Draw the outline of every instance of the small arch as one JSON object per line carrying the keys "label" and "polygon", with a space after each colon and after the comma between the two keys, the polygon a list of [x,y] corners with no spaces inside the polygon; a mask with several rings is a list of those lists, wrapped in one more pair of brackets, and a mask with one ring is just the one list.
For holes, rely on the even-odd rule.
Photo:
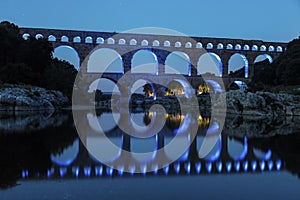
{"label": "small arch", "polygon": [[61,42],[69,42],[69,38],[66,36],[62,36],[61,38]]}
{"label": "small arch", "polygon": [[97,37],[96,40],[96,44],[104,44],[104,39],[101,37]]}
{"label": "small arch", "polygon": [[233,49],[233,45],[231,44],[227,44],[226,47],[227,50],[232,50]]}
{"label": "small arch", "polygon": [[258,51],[258,46],[257,45],[253,45],[252,47],[252,51]]}
{"label": "small arch", "polygon": [[212,43],[208,43],[206,46],[206,49],[213,49],[213,44]]}
{"label": "small arch", "polygon": [[28,40],[30,37],[31,36],[27,33],[24,33],[22,36],[22,37],[24,40]]}
{"label": "small arch", "polygon": [[41,34],[36,34],[35,38],[38,39],[43,39],[45,37]]}
{"label": "small arch", "polygon": [[181,42],[177,41],[176,43],[175,41],[175,47],[179,47],[177,48],[181,47]]}
{"label": "small arch", "polygon": [[137,45],[137,41],[135,39],[131,39],[130,41],[130,45]]}
{"label": "small arch", "polygon": [[92,44],[93,42],[93,40],[91,36],[89,36],[85,38],[85,43],[87,43]]}
{"label": "small arch", "polygon": [[270,52],[274,52],[275,50],[274,46],[270,45],[272,46],[269,46],[268,51]]}
{"label": "small arch", "polygon": [[185,48],[192,48],[192,43],[191,42],[187,42],[185,45]]}
{"label": "small arch", "polygon": [[235,50],[241,50],[241,45],[240,44],[236,44],[235,46]]}
{"label": "small arch", "polygon": [[161,43],[157,40],[155,40],[152,42],[152,46],[159,46],[160,44]]}
{"label": "small arch", "polygon": [[170,41],[164,41],[164,46],[166,47],[170,47]]}
{"label": "small arch", "polygon": [[48,36],[48,41],[51,42],[55,42],[56,41],[56,37],[52,35]]}
{"label": "small arch", "polygon": [[225,46],[221,43],[220,42],[217,46],[217,49],[223,49],[224,47]]}
{"label": "small arch", "polygon": [[81,43],[81,39],[80,36],[77,36],[73,38],[73,43]]}
{"label": "small arch", "polygon": [[267,49],[265,45],[261,45],[260,47],[260,51],[266,51],[266,49]]}
{"label": "small arch", "polygon": [[277,52],[282,52],[283,50],[281,46],[277,46],[276,49]]}
{"label": "small arch", "polygon": [[197,42],[196,44],[196,48],[203,48],[203,46],[201,42]]}
{"label": "small arch", "polygon": [[126,44],[126,40],[124,39],[119,39],[119,40],[118,44],[121,45],[125,45]]}
{"label": "small arch", "polygon": [[146,40],[142,40],[141,42],[141,46],[148,46],[148,41]]}
{"label": "small arch", "polygon": [[245,46],[244,44],[243,50],[248,51],[250,50],[250,46],[246,44]]}
{"label": "small arch", "polygon": [[115,40],[112,38],[108,38],[107,40],[107,44],[115,44]]}

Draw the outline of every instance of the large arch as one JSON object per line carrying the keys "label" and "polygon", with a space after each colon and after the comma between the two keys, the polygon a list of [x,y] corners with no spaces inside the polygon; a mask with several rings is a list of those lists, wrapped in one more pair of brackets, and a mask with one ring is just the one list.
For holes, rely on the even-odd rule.
{"label": "large arch", "polygon": [[60,166],[67,166],[69,165],[76,159],[79,152],[79,139],[76,139],[73,143],[73,144],[64,149],[62,153],[58,155],[51,154],[51,161],[56,164]]}
{"label": "large arch", "polygon": [[254,63],[265,61],[267,59],[269,62],[270,63],[274,62],[273,61],[272,57],[270,55],[266,54],[262,54],[258,56],[257,56],[254,61]]}
{"label": "large arch", "polygon": [[104,93],[120,93],[118,86],[115,81],[107,78],[101,78],[94,80],[89,86],[88,93],[91,93],[98,89],[99,90],[100,90]]}
{"label": "large arch", "polygon": [[67,45],[61,45],[63,46],[59,46],[54,49],[53,56],[54,58],[58,58],[59,60],[63,60],[68,62],[74,66],[75,68],[75,69],[79,70],[80,66],[80,60],[79,56],[77,52],[74,48]]}
{"label": "large arch", "polygon": [[156,88],[155,88],[153,83],[145,79],[139,79],[132,85],[131,90],[131,94],[135,94],[133,93],[139,94],[143,94],[147,97],[154,97],[152,98],[156,99],[157,93]]}
{"label": "large arch", "polygon": [[167,56],[165,63],[165,73],[170,74],[178,74],[191,75],[191,67],[190,60],[189,56],[185,53],[180,51],[176,51],[171,53]]}
{"label": "large arch", "polygon": [[222,76],[222,64],[221,59],[217,54],[210,52],[209,52],[200,56],[200,57],[197,64],[197,74],[199,75],[203,75],[208,73],[213,74],[220,77]]}
{"label": "large arch", "polygon": [[137,51],[133,56],[131,62],[131,72],[134,73],[145,73],[158,74],[158,63],[157,56],[152,52],[151,51],[142,49],[142,50]]}
{"label": "large arch", "polygon": [[106,48],[100,48],[93,52],[91,56],[89,58],[87,66],[87,72],[104,73],[124,73],[124,70],[122,58],[118,52],[112,49]]}
{"label": "large arch", "polygon": [[234,53],[230,58],[228,62],[228,74],[233,76],[236,77],[243,77],[247,78],[248,76],[248,70],[249,64],[247,59],[245,55],[238,53]]}

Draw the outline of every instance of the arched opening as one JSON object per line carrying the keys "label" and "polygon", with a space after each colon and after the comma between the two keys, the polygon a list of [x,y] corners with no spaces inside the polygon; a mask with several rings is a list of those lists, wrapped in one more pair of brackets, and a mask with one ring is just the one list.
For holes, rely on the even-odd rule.
{"label": "arched opening", "polygon": [[73,48],[69,46],[64,45],[57,47],[54,49],[53,56],[54,58],[58,58],[59,60],[63,60],[69,62],[71,64],[75,67],[75,69],[79,70],[80,66],[80,60],[79,56],[77,52],[74,48]]}
{"label": "arched opening", "polygon": [[135,39],[131,39],[130,41],[130,45],[137,45],[137,41]]}
{"label": "arched opening", "polygon": [[81,39],[80,36],[77,36],[73,38],[73,43],[81,43]]}
{"label": "arched opening", "polygon": [[226,47],[227,50],[232,50],[233,49],[233,45],[231,44],[227,44]]}
{"label": "arched opening", "polygon": [[181,42],[177,41],[176,43],[175,41],[175,47],[179,47],[177,48],[181,47]]}
{"label": "arched opening", "polygon": [[154,84],[147,80],[142,79],[138,79],[132,86],[131,89],[131,93],[133,96],[137,96],[142,95],[148,98],[151,98],[156,99],[157,93],[157,92],[161,93],[163,91],[157,91],[157,89],[162,89],[160,88],[155,88]]}
{"label": "arched opening", "polygon": [[250,49],[249,45],[244,45],[243,50],[247,51],[251,50]]}
{"label": "arched opening", "polygon": [[[130,141],[130,145],[131,145],[130,151],[134,153],[138,153],[139,154],[134,154],[132,155],[134,159],[142,164],[145,162],[147,163],[147,162],[152,160],[155,158],[157,150],[157,142],[158,136],[154,135],[154,136],[146,138],[140,138],[132,137]],[[146,173],[147,169],[147,165],[146,164],[141,166],[141,171],[142,173]],[[141,115],[141,113],[135,113],[130,116],[134,119],[136,116],[134,115]],[[140,126],[144,126],[146,125],[142,125]]]}
{"label": "arched opening", "polygon": [[270,150],[264,151],[254,148],[253,151],[254,154],[257,159],[262,160],[268,160],[270,159],[272,155],[272,151]]}
{"label": "arched opening", "polygon": [[277,52],[282,52],[283,50],[281,46],[277,46],[276,49]]}
{"label": "arched opening", "polygon": [[30,36],[28,33],[24,33],[22,36],[22,37],[24,40],[28,40]]}
{"label": "arched opening", "polygon": [[154,40],[152,43],[152,46],[156,46],[156,47],[160,45],[160,42],[158,40]]}
{"label": "arched opening", "polygon": [[203,46],[201,42],[197,42],[196,44],[196,48],[203,48]]}
{"label": "arched opening", "polygon": [[187,42],[185,45],[185,48],[192,48],[192,43],[191,42]]}
{"label": "arched opening", "polygon": [[164,41],[164,46],[166,47],[170,47],[170,42],[168,41]]}
{"label": "arched opening", "polygon": [[230,77],[243,77],[247,78],[248,76],[248,61],[245,55],[238,53],[234,53],[230,58],[228,64],[228,73]]}
{"label": "arched opening", "polygon": [[190,85],[186,82],[183,80],[177,79],[175,79],[171,81],[167,84],[167,87],[164,93],[165,96],[172,96],[176,95],[179,96],[183,96],[183,95],[187,98],[191,98],[194,92],[194,89],[190,87]]}
{"label": "arched opening", "polygon": [[258,51],[258,46],[257,45],[253,45],[252,47],[252,51]]}
{"label": "arched opening", "polygon": [[241,45],[240,44],[236,44],[235,46],[235,50],[241,50]]}
{"label": "arched opening", "polygon": [[148,41],[146,40],[142,40],[141,42],[141,46],[148,46]]}
{"label": "arched opening", "polygon": [[87,43],[92,44],[93,42],[93,38],[90,36],[89,36],[85,38],[85,43]]}
{"label": "arched opening", "polygon": [[274,52],[275,50],[274,46],[270,45],[272,46],[269,46],[268,51],[270,52]]}
{"label": "arched opening", "polygon": [[89,58],[87,66],[87,72],[104,73],[124,73],[123,63],[122,58],[119,54],[119,53],[112,49],[106,48],[100,48],[93,52],[91,56]]}
{"label": "arched opening", "polygon": [[228,146],[228,153],[232,159],[233,158],[236,161],[240,161],[244,159],[246,156],[248,152],[248,146],[247,139],[248,138],[244,137],[244,141],[245,142],[241,143],[234,139],[229,139],[229,137],[227,142]]}
{"label": "arched opening", "polygon": [[177,51],[170,53],[167,57],[165,63],[165,73],[172,74],[178,74],[191,75],[191,70],[190,59],[188,55],[186,53],[178,51]]}
{"label": "arched opening", "polygon": [[118,44],[121,45],[125,45],[126,43],[125,39],[119,39],[119,40]]}
{"label": "arched opening", "polygon": [[41,39],[45,37],[41,34],[36,34],[35,38],[37,39]]}
{"label": "arched opening", "polygon": [[56,164],[60,166],[68,166],[76,159],[79,152],[79,139],[76,139],[73,143],[73,144],[64,149],[62,153],[56,155],[52,154],[51,155],[51,161]]}
{"label": "arched opening", "polygon": [[213,49],[213,44],[212,43],[208,43],[206,46],[206,49]]}
{"label": "arched opening", "polygon": [[103,44],[104,43],[104,39],[101,37],[97,37],[96,42],[98,44]]}
{"label": "arched opening", "polygon": [[229,85],[229,89],[233,90],[240,89],[244,91],[245,91],[249,88],[248,87],[246,83],[242,81],[237,80],[235,81]]}
{"label": "arched opening", "polygon": [[224,47],[222,43],[220,43],[217,45],[217,49],[223,49]]}
{"label": "arched opening", "polygon": [[267,49],[265,45],[261,45],[260,47],[260,51],[266,51]]}
{"label": "arched opening", "polygon": [[201,56],[200,57],[197,64],[197,74],[200,75],[205,75],[203,74],[210,75],[208,74],[214,75],[220,77],[222,76],[222,64],[221,59],[217,54],[209,52],[210,53],[206,53]]}
{"label": "arched opening", "polygon": [[69,42],[69,38],[66,36],[62,36],[61,38],[61,42]]}
{"label": "arched opening", "polygon": [[262,54],[262,55],[257,56],[254,61],[254,63],[265,61],[267,59],[269,62],[270,63],[274,62],[273,61],[272,57],[270,55],[266,54]]}
{"label": "arched opening", "polygon": [[145,73],[158,74],[158,63],[156,55],[152,52],[148,50],[138,50],[133,56],[131,63],[131,72],[134,73]]}
{"label": "arched opening", "polygon": [[52,35],[48,36],[48,41],[51,42],[55,42],[56,41],[56,37]]}
{"label": "arched opening", "polygon": [[107,40],[107,44],[115,44],[115,40],[112,38],[108,38]]}

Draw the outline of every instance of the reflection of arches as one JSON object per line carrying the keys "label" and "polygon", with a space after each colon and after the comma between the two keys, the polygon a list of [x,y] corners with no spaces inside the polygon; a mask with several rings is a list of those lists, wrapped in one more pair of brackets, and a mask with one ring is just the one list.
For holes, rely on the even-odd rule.
{"label": "reflection of arches", "polygon": [[52,35],[48,36],[48,41],[53,42],[57,41],[56,40],[56,37]]}
{"label": "reflection of arches", "polygon": [[79,139],[76,139],[73,143],[73,144],[64,149],[62,153],[58,155],[55,155],[51,154],[51,160],[54,164],[55,163],[60,166],[68,166],[76,159],[79,152]]}
{"label": "reflection of arches", "polygon": [[[112,113],[103,113],[99,116],[96,116],[90,113],[88,113],[86,117],[90,128],[97,132],[104,133],[114,130],[117,125],[120,118],[120,114],[118,113],[114,113],[114,117]],[[116,119],[117,121],[114,120]]]}
{"label": "reflection of arches", "polygon": [[61,38],[61,42],[69,42],[69,38],[66,36],[62,36]]}
{"label": "reflection of arches", "polygon": [[[204,158],[206,161],[211,162],[215,161],[219,158],[221,154],[222,146],[221,136],[219,136],[217,141],[214,146],[210,151]],[[197,136],[197,141],[196,146],[198,154],[199,154],[201,149],[202,148],[205,137],[203,136]],[[213,126],[208,129],[213,129],[214,129],[213,124]],[[203,158],[199,155],[199,158]],[[210,130],[207,131],[209,132]],[[210,136],[205,136],[208,137]],[[208,134],[210,133],[206,133]]]}
{"label": "reflection of arches", "polygon": [[257,56],[254,61],[254,63],[260,62],[265,60],[268,59],[269,63],[272,63],[273,61],[272,57],[270,55],[266,54],[262,54],[262,55]]}
{"label": "reflection of arches", "polygon": [[112,49],[106,48],[100,48],[93,52],[92,54],[89,58],[87,66],[87,72],[110,73],[124,73],[124,71],[122,59],[118,52]]}
{"label": "reflection of arches", "polygon": [[153,136],[148,138],[141,138],[131,137],[130,144],[131,146],[130,151],[136,153],[138,154],[133,154],[132,157],[136,160],[140,162],[148,162],[154,159],[156,155],[157,149],[158,136],[156,135]]}
{"label": "reflection of arches", "polygon": [[[178,159],[178,155],[181,155],[180,160],[182,161],[187,159],[189,154],[189,148],[188,148],[190,145],[190,135],[178,135],[175,140],[173,137],[171,137],[165,136],[165,140],[164,141],[165,145],[164,150],[166,157],[170,159],[171,160],[176,160]],[[174,143],[171,145],[167,145],[171,142]],[[182,152],[186,152],[183,155]]]}
{"label": "reflection of arches", "polygon": [[217,54],[209,52],[202,55],[201,56],[198,61],[197,66],[197,73],[198,75],[202,75],[208,73],[215,74],[213,75],[222,77],[222,64],[221,59]]}
{"label": "reflection of arches", "polygon": [[272,155],[272,151],[270,150],[266,151],[268,152],[264,152],[261,150],[259,150],[255,148],[254,147],[253,152],[254,154],[257,159],[264,160],[268,160],[270,159]]}
{"label": "reflection of arches", "polygon": [[[186,98],[191,98],[194,92],[194,89],[192,88],[191,87],[186,81],[180,79],[176,79],[176,78],[174,79],[167,84],[170,88],[171,90],[175,90],[175,94],[181,95],[179,94],[184,94]],[[183,91],[177,91],[176,93],[176,89],[180,89],[181,88],[177,88],[180,87],[178,84],[176,88],[172,88],[171,86],[173,85],[170,85],[171,83],[176,84],[176,82],[180,84],[182,87],[181,89],[185,90]]]}
{"label": "reflection of arches", "polygon": [[73,38],[73,42],[76,43],[81,43],[81,38],[78,36],[77,36]]}
{"label": "reflection of arches", "polygon": [[[234,53],[230,58],[228,62],[228,74],[234,73],[234,72],[238,73],[236,76],[239,76],[239,71],[243,69],[244,68],[242,77],[248,78],[248,61],[245,55],[238,53]],[[235,74],[232,74],[233,77]]]}
{"label": "reflection of arches", "polygon": [[188,55],[186,53],[178,51],[177,51],[170,53],[167,57],[165,63],[165,73],[176,74],[192,75],[191,74],[191,70],[190,59]]}
{"label": "reflection of arches", "polygon": [[244,143],[242,144],[238,143],[235,139],[231,140],[228,138],[228,153],[232,159],[233,158],[236,161],[240,161],[244,159],[246,156],[248,152],[248,144],[247,139],[248,138],[244,137]]}
{"label": "reflection of arches", "polygon": [[133,73],[152,73],[157,74],[158,72],[158,63],[156,55],[152,52],[148,50],[139,50],[133,55],[131,63],[132,68],[131,71]]}
{"label": "reflection of arches", "polygon": [[80,64],[80,60],[79,56],[77,52],[74,48],[71,47],[66,45],[63,45],[55,48],[53,53],[53,57],[58,58],[58,59],[67,61],[71,64],[78,70],[79,70]]}

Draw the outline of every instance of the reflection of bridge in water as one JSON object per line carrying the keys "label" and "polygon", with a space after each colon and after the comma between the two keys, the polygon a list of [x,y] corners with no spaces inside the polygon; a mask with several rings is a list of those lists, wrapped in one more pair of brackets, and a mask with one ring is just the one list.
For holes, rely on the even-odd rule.
{"label": "reflection of bridge in water", "polygon": [[[32,174],[29,170],[22,170],[22,178],[46,177],[51,178],[61,178],[93,177],[131,175],[139,171],[143,175],[153,175],[160,174],[164,175],[205,174],[221,174],[244,173],[256,173],[268,171],[278,171],[284,169],[284,163],[279,156],[270,149],[266,151],[256,148],[253,142],[245,137],[241,139],[236,139],[232,138],[225,133],[219,134],[217,143],[209,154],[202,158],[199,154],[202,143],[206,134],[213,134],[215,128],[218,132],[218,126],[216,122],[212,128],[204,131],[200,129],[196,135],[195,140],[191,141],[191,137],[188,135],[179,136],[178,150],[185,144],[190,144],[190,146],[181,157],[169,165],[164,166],[162,169],[158,169],[158,163],[156,163],[156,151],[166,145],[173,139],[179,128],[170,129],[169,127],[165,126],[162,131],[152,137],[144,139],[138,139],[123,133],[117,128],[112,128],[112,130],[107,132],[106,136],[116,145],[125,150],[132,152],[143,152],[154,151],[150,156],[141,158],[132,154],[132,158],[141,165],[120,164],[117,170],[111,168],[96,160],[94,156],[90,154],[80,140],[76,139],[73,144],[64,150],[62,154],[58,155],[51,155],[52,167],[46,171]],[[113,161],[123,160],[121,150],[118,152],[106,152]],[[85,145],[94,145],[88,141],[96,141],[101,143],[102,137],[95,137],[91,134],[85,138]],[[164,150],[165,156],[172,160],[174,156],[173,151]],[[123,169],[128,169],[129,173],[125,173]],[[147,170],[151,169],[152,172],[146,172]]]}

